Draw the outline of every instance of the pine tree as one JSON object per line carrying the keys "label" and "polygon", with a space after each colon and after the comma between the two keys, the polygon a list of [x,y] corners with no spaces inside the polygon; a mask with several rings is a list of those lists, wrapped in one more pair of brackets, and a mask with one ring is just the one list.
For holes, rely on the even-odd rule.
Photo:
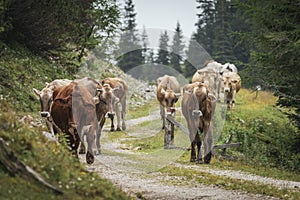
{"label": "pine tree", "polygon": [[214,0],[196,0],[196,1],[199,5],[198,4],[197,9],[199,9],[201,13],[197,14],[198,18],[198,22],[195,24],[197,29],[196,28],[196,32],[194,35],[194,39],[199,43],[205,48],[207,52],[212,53],[213,49],[214,30],[215,14],[215,9]]}
{"label": "pine tree", "polygon": [[232,19],[230,2],[229,2],[225,0],[217,0],[215,4],[215,13],[214,34],[213,45],[212,56],[219,62],[224,63],[228,62],[232,62],[236,60],[234,55],[233,52],[233,45],[234,47],[233,41],[230,35],[232,31],[230,24],[231,19]]}
{"label": "pine tree", "polygon": [[170,61],[169,51],[169,47],[168,43],[169,41],[169,37],[167,31],[164,31],[160,36],[159,42],[159,46],[158,55],[156,61],[156,63],[165,65],[169,65]]}
{"label": "pine tree", "polygon": [[190,77],[194,74],[196,70],[202,68],[204,63],[208,60],[212,59],[211,58],[209,54],[196,40],[194,36],[190,39],[188,48],[186,52],[186,57],[187,57],[184,63],[185,68],[184,73],[186,77]]}
{"label": "pine tree", "polygon": [[184,45],[183,40],[183,35],[182,31],[180,27],[180,23],[178,21],[175,29],[175,33],[173,38],[173,42],[171,47],[170,60],[170,65],[177,71],[181,73],[182,71],[180,65],[182,60],[183,54]]}
{"label": "pine tree", "polygon": [[136,26],[135,18],[136,14],[134,10],[134,5],[132,1],[133,0],[128,0],[125,2],[125,6],[124,23],[123,32],[121,35],[119,43],[119,48],[117,52],[117,64],[122,70],[126,72],[133,68],[134,67],[138,66],[144,63],[144,61],[142,53],[143,50],[137,33]]}
{"label": "pine tree", "polygon": [[150,51],[149,53],[150,49],[148,48],[149,42],[148,37],[145,26],[143,26],[142,35],[141,33],[142,47],[142,51],[143,55],[144,63],[148,63],[152,61],[151,60],[149,57],[150,57]]}
{"label": "pine tree", "polygon": [[300,59],[300,30],[299,26],[300,10],[300,6],[288,0],[276,1],[271,0],[261,1],[255,0],[252,2],[236,2],[240,9],[243,9],[245,15],[249,20],[253,28],[250,33],[244,33],[244,37],[248,39],[249,47],[252,51],[251,57],[254,62],[250,65],[256,67],[248,67],[247,72],[256,75],[251,79],[255,79],[260,82],[263,86],[271,88],[279,98],[277,104],[290,109],[293,111],[287,113],[299,129],[300,127],[300,97],[299,92],[300,78],[300,71],[299,67]]}

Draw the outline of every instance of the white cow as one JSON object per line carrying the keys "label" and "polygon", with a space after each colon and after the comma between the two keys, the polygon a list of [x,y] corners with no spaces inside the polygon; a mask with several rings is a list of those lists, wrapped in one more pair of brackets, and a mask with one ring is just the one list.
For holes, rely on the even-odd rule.
{"label": "white cow", "polygon": [[50,115],[50,110],[53,99],[52,98],[53,91],[58,88],[62,86],[69,85],[67,84],[71,83],[71,80],[65,79],[57,79],[49,83],[46,83],[46,87],[44,88],[40,91],[34,88],[33,87],[33,91],[35,95],[40,102],[41,108],[40,113],[42,118],[45,119],[46,124],[48,129],[53,136],[54,136],[54,130],[51,116]]}

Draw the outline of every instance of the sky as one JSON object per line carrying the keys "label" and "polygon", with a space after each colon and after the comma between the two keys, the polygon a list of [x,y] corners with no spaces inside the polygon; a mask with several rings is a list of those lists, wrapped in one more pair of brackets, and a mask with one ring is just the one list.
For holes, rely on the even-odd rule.
{"label": "sky", "polygon": [[190,38],[192,34],[195,30],[195,23],[197,22],[197,18],[196,13],[197,13],[196,4],[196,0],[132,0],[135,5],[137,28],[142,29],[144,25],[148,29],[162,29],[172,31],[174,31],[176,27],[177,21],[179,21],[182,30],[185,37]]}

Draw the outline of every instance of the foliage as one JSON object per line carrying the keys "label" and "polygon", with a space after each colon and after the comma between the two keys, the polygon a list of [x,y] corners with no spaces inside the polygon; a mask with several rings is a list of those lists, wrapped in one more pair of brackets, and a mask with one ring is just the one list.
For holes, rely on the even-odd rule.
{"label": "foliage", "polygon": [[181,29],[180,24],[178,21],[175,29],[175,33],[173,37],[173,40],[171,48],[170,59],[170,64],[174,69],[180,73],[182,72],[180,65],[181,61],[182,61],[183,53],[184,46],[185,46],[183,42],[183,34]]}
{"label": "foliage", "polygon": [[26,180],[19,176],[13,177],[9,176],[0,165],[0,188],[1,192],[0,199],[22,199],[25,197],[29,199],[87,199],[87,197],[95,199],[127,199],[124,193],[117,189],[107,180],[101,178],[95,173],[86,171],[81,165],[77,158],[73,157],[65,145],[55,143],[57,142],[49,141],[41,134],[42,128],[34,128],[28,124],[22,124],[18,119],[21,114],[12,110],[12,105],[0,99],[0,137],[3,138],[19,159],[38,173],[48,182],[62,190],[65,193],[62,195],[58,195],[46,188],[41,187],[40,183],[30,180]]}
{"label": "foliage", "polygon": [[[56,1],[47,1],[27,0],[20,2],[13,0],[8,0],[0,5],[1,27],[0,36],[0,40],[7,43],[16,41],[24,45],[32,51],[48,58],[52,61],[59,61],[64,64],[69,65],[78,65],[81,58],[85,55],[86,50],[94,48],[99,41],[111,35],[115,30],[119,14],[114,0],[107,1],[101,0],[93,0],[87,1],[83,0],[69,1],[64,0]],[[70,70],[77,70],[76,69],[68,69]]]}
{"label": "foliage", "polygon": [[32,54],[29,50],[17,44],[11,45],[10,46],[0,43],[4,47],[0,54],[0,68],[1,72],[0,77],[0,88],[1,98],[12,103],[16,109],[25,111],[29,111],[38,110],[38,101],[35,97],[32,89],[34,88],[41,89],[45,86],[45,82],[50,82],[57,78],[72,78],[72,75],[67,72],[61,65],[56,64],[52,64],[45,60],[37,56]]}
{"label": "foliage", "polygon": [[[275,107],[276,98],[271,96],[271,94],[266,92],[261,92],[255,100],[254,98],[255,94],[247,92],[246,90],[242,90],[238,93],[236,102],[237,102],[236,110],[232,112],[228,112],[225,124],[223,130],[223,143],[232,132],[235,139],[231,142],[240,142],[242,146],[237,149],[239,153],[239,157],[247,163],[258,166],[275,167],[300,173],[299,168],[300,163],[299,162],[300,151],[299,147],[300,135],[299,131],[289,123],[287,117]],[[234,155],[235,150],[232,150]]]}
{"label": "foliage", "polygon": [[298,128],[300,125],[300,98],[299,93],[300,75],[300,71],[298,66],[300,61],[300,30],[299,19],[300,15],[298,3],[287,0],[281,1],[280,2],[272,0],[265,1],[263,2],[254,0],[245,2],[236,1],[237,6],[249,20],[249,24],[253,27],[250,32],[242,32],[243,37],[252,45],[248,47],[252,50],[251,56],[252,60],[248,69],[249,72],[256,75],[263,86],[272,89],[279,98],[277,104],[287,108],[294,112],[289,112],[288,114]]}
{"label": "foliage", "polygon": [[[211,56],[214,59],[221,63],[231,62],[236,64],[239,70],[243,69],[244,65],[249,59],[249,49],[245,48],[245,44],[241,40],[237,32],[242,30],[246,32],[249,30],[246,20],[238,9],[233,5],[232,1],[220,0],[197,0],[197,9],[199,9],[198,20],[196,24],[196,32],[192,35],[191,40],[200,44]],[[185,60],[186,71],[186,75],[191,76],[191,74],[188,69],[191,69],[191,65],[197,68],[202,67],[205,61],[201,59],[201,64],[200,61],[194,63]],[[194,52],[195,45],[191,41],[188,50],[188,60],[193,58],[192,52]]]}
{"label": "foliage", "polygon": [[167,31],[163,31],[165,32],[161,33],[159,41],[159,48],[157,58],[155,61],[155,63],[161,64],[164,65],[169,65],[170,61],[169,48],[169,43],[168,45],[169,39],[169,37]]}
{"label": "foliage", "polygon": [[143,50],[141,45],[137,34],[135,18],[136,14],[134,10],[134,5],[132,1],[133,0],[127,0],[125,3],[123,29],[120,38],[118,48],[116,52],[117,64],[125,73],[134,67],[135,67],[144,63],[143,53],[142,55]]}

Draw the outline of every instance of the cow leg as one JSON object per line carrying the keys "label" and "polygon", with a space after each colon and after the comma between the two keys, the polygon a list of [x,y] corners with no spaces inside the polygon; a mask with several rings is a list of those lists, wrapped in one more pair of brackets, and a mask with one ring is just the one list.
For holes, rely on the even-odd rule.
{"label": "cow leg", "polygon": [[122,119],[122,130],[126,130],[125,118],[126,112],[126,99],[124,96],[121,101],[122,111],[121,115]]}
{"label": "cow leg", "polygon": [[54,128],[52,122],[51,124],[51,120],[50,122],[47,118],[46,121],[46,125],[49,131],[53,137],[55,137]]}
{"label": "cow leg", "polygon": [[202,164],[202,158],[201,147],[202,143],[201,145],[201,139],[199,133],[197,133],[195,139],[197,147],[197,162],[198,164]]}
{"label": "cow leg", "polygon": [[88,148],[86,155],[86,160],[87,164],[92,164],[94,161],[93,146],[95,139],[95,126],[90,126],[88,131],[86,135],[86,137]]}
{"label": "cow leg", "polygon": [[119,108],[118,103],[114,105],[114,110],[116,114],[117,118],[117,129],[115,130],[120,131],[121,131],[121,127],[120,122],[121,119],[119,118],[121,118],[120,115],[121,115],[120,112]]}
{"label": "cow leg", "polygon": [[115,130],[114,126],[115,128],[114,123],[114,113],[108,113],[108,117],[110,118],[111,122],[111,127],[110,131],[114,131]]}
{"label": "cow leg", "polygon": [[74,156],[78,158],[78,153],[77,151],[79,146],[80,140],[78,133],[76,129],[70,128],[69,131],[69,133],[67,137],[68,137],[69,141],[70,150]]}
{"label": "cow leg", "polygon": [[232,106],[231,104],[232,110],[234,110],[235,104],[235,102],[236,101],[232,100]]}
{"label": "cow leg", "polygon": [[208,133],[206,135],[204,139],[204,163],[209,164],[211,160],[212,154],[211,152],[212,148],[212,127],[209,127]]}
{"label": "cow leg", "polygon": [[79,154],[85,154],[85,150],[86,148],[84,144],[84,138],[85,134],[82,134],[80,141]]}
{"label": "cow leg", "polygon": [[96,143],[97,153],[100,154],[101,154],[100,141],[101,133],[103,126],[105,122],[105,117],[103,116],[100,121],[99,123],[98,130],[96,136]]}
{"label": "cow leg", "polygon": [[191,144],[191,155],[190,162],[195,162],[196,160],[196,154],[195,149],[196,141],[194,138],[194,140]]}

